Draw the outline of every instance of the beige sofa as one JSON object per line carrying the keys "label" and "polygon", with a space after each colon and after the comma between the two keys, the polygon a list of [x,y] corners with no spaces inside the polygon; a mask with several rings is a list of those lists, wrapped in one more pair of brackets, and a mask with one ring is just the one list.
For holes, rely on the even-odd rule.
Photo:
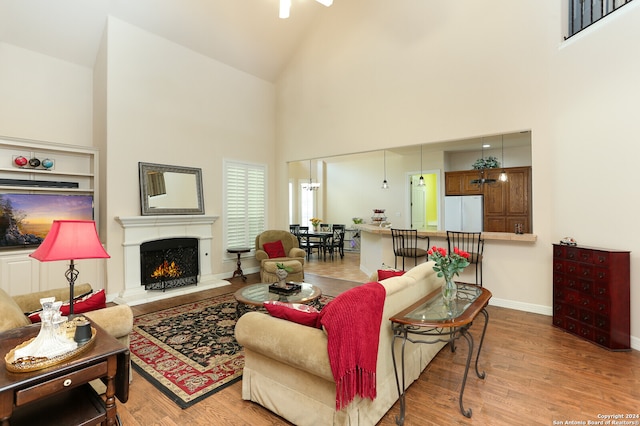
{"label": "beige sofa", "polygon": [[[0,332],[31,324],[30,320],[23,314],[41,309],[40,299],[44,297],[54,297],[58,300],[69,300],[69,287],[66,287],[10,297],[4,290],[0,289],[0,311],[2,315],[0,319]],[[83,314],[97,324],[122,343],[125,347],[129,347],[129,338],[133,325],[133,317],[131,308],[127,305],[116,305]],[[77,296],[92,291],[91,284],[74,285],[74,295]]]}
{"label": "beige sofa", "polygon": [[[392,332],[389,318],[442,285],[442,278],[438,278],[433,270],[433,262],[426,262],[408,271],[403,276],[390,278],[380,282],[387,291],[382,318],[377,364],[377,398],[373,401],[357,397],[346,407],[336,413],[336,391],[327,351],[327,337],[323,330],[298,324],[257,312],[247,313],[238,320],[235,331],[237,341],[244,347],[245,355],[242,390],[242,399],[253,401],[297,425],[375,425],[393,405],[398,397],[391,352]],[[406,383],[407,387],[415,380],[444,345],[444,343],[424,344],[414,344],[407,342],[405,356]],[[400,359],[401,340],[397,339],[395,344],[396,358]]]}

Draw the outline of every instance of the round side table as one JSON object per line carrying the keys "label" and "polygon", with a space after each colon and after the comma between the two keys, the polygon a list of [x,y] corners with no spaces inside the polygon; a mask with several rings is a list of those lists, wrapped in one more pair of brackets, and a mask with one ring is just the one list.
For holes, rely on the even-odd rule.
{"label": "round side table", "polygon": [[231,276],[232,279],[236,277],[236,276],[240,276],[244,282],[247,279],[243,272],[241,268],[241,254],[250,252],[250,248],[244,247],[235,247],[233,248],[229,248],[228,247],[227,252],[237,254],[237,268],[234,272],[232,278]]}

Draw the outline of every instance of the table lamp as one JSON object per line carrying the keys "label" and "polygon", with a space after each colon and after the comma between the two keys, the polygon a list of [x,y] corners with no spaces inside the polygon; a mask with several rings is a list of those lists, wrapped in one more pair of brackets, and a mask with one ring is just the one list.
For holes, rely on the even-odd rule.
{"label": "table lamp", "polygon": [[54,220],[51,229],[42,243],[30,256],[42,262],[65,260],[70,261],[69,268],[65,274],[70,286],[69,309],[69,317],[73,317],[74,309],[74,284],[79,273],[75,268],[74,261],[82,259],[90,259],[109,258],[98,237],[95,221],[89,220]]}

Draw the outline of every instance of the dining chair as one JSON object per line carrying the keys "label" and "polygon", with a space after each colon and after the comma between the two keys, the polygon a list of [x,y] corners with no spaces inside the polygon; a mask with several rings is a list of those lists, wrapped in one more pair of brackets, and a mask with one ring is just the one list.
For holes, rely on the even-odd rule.
{"label": "dining chair", "polygon": [[300,242],[300,247],[304,249],[307,253],[307,257],[310,258],[315,248],[319,256],[323,249],[321,241],[319,241],[310,236],[309,227],[307,226],[300,226],[299,231],[298,238]]}
{"label": "dining chair", "polygon": [[298,241],[299,247],[302,248],[302,243],[300,237],[300,225],[298,224],[290,224],[290,232],[297,237]]}
{"label": "dining chair", "polygon": [[449,254],[456,247],[461,250],[468,252],[470,255],[469,263],[475,265],[476,284],[482,287],[483,283],[482,278],[482,267],[483,255],[484,241],[480,232],[447,231],[447,241]]}
{"label": "dining chair", "polygon": [[342,259],[344,256],[344,244],[345,232],[346,226],[344,225],[336,224],[332,226],[333,234],[326,248],[331,256],[332,260],[334,253],[338,253]]}
{"label": "dining chair", "polygon": [[[422,248],[417,248],[417,242],[418,238],[416,229],[396,229],[392,228],[391,230],[393,243],[393,249],[395,257],[395,267],[397,270],[398,257],[402,257],[402,269],[405,270],[405,258],[413,258],[415,267],[417,264],[417,260],[422,257],[424,257],[426,261],[427,254],[427,250]],[[429,237],[425,237],[427,248],[429,245]]]}

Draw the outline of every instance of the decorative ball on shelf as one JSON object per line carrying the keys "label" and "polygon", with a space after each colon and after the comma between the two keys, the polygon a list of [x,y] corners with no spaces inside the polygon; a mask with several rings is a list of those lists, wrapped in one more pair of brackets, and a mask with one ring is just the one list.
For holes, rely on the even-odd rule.
{"label": "decorative ball on shelf", "polygon": [[28,161],[24,156],[17,156],[16,158],[15,156],[14,162],[18,167],[22,167],[26,165],[27,165]]}
{"label": "decorative ball on shelf", "polygon": [[35,158],[33,158],[29,160],[29,166],[34,168],[40,166],[41,163],[39,159]]}
{"label": "decorative ball on shelf", "polygon": [[41,164],[44,168],[48,169],[52,168],[54,164],[53,160],[52,160],[48,158],[42,160]]}

